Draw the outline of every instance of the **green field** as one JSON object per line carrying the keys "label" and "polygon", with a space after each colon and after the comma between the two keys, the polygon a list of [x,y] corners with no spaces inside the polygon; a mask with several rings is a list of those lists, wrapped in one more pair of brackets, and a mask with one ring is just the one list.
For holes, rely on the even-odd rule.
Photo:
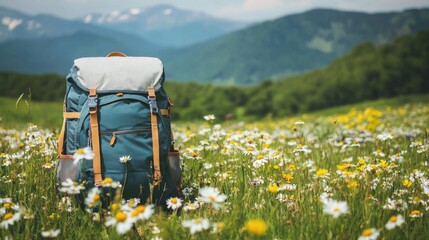
{"label": "green field", "polygon": [[[64,193],[60,196],[55,192],[56,146],[56,133],[61,123],[61,104],[30,102],[30,113],[23,101],[15,110],[16,100],[1,99],[0,162],[0,238],[19,239],[38,239],[45,235],[57,235],[59,239],[352,239],[379,235],[379,239],[429,239],[429,145],[428,141],[429,111],[428,96],[413,96],[371,102],[274,120],[267,119],[250,123],[227,122],[223,123],[217,122],[178,123],[174,129],[177,143],[180,149],[183,168],[183,187],[182,206],[168,214],[157,208],[151,214],[149,205],[137,207],[119,201],[104,210],[102,215],[91,213],[91,208],[100,204],[99,197],[90,196],[85,210],[79,208],[71,196]],[[206,186],[215,188],[227,198],[219,200],[219,206],[198,198],[200,189]],[[137,220],[136,215],[143,212],[147,214],[146,219]],[[28,121],[40,126],[27,126]],[[113,226],[105,226],[110,221]]]}
{"label": "green field", "polygon": [[[16,128],[21,129],[25,127],[30,123],[43,128],[58,129],[61,127],[62,121],[62,102],[45,102],[29,101],[25,102],[25,98],[21,99],[17,106],[17,99],[15,99],[0,97],[0,125],[4,128]],[[411,95],[401,97],[386,99],[382,99],[375,101],[368,101],[357,104],[341,106],[313,112],[312,114],[320,116],[325,116],[337,114],[342,114],[347,112],[352,108],[360,110],[370,107],[375,108],[384,108],[388,106],[395,107],[406,104],[425,103],[429,103],[429,95]],[[255,116],[248,119],[244,118],[235,120],[246,120],[255,119]],[[173,107],[173,122],[177,123],[174,118],[175,110]],[[188,123],[183,121],[179,121],[180,125]],[[202,120],[203,115],[199,116]]]}

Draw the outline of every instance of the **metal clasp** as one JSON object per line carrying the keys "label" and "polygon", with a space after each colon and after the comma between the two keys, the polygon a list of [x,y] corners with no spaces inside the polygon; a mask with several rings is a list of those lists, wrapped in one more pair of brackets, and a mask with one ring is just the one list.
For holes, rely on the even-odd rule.
{"label": "metal clasp", "polygon": [[148,97],[150,110],[151,113],[158,113],[158,108],[156,100],[156,97]]}
{"label": "metal clasp", "polygon": [[88,106],[90,110],[94,110],[97,107],[98,103],[98,99],[97,95],[93,96],[88,96]]}

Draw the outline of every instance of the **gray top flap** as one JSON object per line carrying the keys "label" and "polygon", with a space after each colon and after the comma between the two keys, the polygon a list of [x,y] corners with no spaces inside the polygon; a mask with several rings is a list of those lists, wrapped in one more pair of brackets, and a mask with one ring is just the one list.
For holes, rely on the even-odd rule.
{"label": "gray top flap", "polygon": [[157,90],[162,86],[163,65],[160,59],[149,57],[90,57],[88,58],[79,58],[74,61],[74,66],[77,71],[77,77],[81,85],[87,88],[95,88],[100,91],[119,91],[123,90],[127,91],[147,91],[147,87],[152,86]]}

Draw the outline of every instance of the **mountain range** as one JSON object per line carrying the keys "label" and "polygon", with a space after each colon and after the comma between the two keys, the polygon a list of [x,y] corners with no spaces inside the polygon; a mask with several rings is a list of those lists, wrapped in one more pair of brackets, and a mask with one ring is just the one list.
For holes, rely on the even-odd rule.
{"label": "mountain range", "polygon": [[[234,27],[239,28],[245,26],[240,23],[228,29],[227,25],[235,25],[227,20],[220,20],[201,13],[179,10],[167,5],[149,8],[150,15],[145,9],[131,9],[103,15],[99,14],[90,14],[79,19],[71,21],[47,15],[30,16],[10,9],[0,8],[0,53],[0,70],[33,73],[55,72],[65,75],[75,58],[87,56],[102,56],[111,51],[119,50],[131,55],[144,55],[161,57],[166,68],[167,78],[182,81],[212,82],[226,84],[252,84],[268,78],[273,79],[304,72],[325,66],[334,59],[346,53],[356,44],[369,41],[378,44],[389,42],[401,35],[410,34],[429,28],[429,9],[417,9],[386,13],[366,13],[342,11],[327,9],[318,9],[252,25],[233,31]],[[191,36],[204,30],[217,29],[209,24],[215,24],[221,30],[206,39],[195,40],[194,44],[181,39],[180,44],[168,43],[176,36],[188,36],[192,39],[198,39]],[[179,16],[173,21],[169,20],[175,13]]]}
{"label": "mountain range", "polygon": [[150,41],[166,47],[181,47],[208,40],[247,26],[249,23],[240,22],[222,19],[217,18],[204,13],[180,9],[170,5],[163,4],[145,8],[132,8],[121,11],[115,11],[103,14],[99,13],[88,14],[82,18],[83,22],[130,33],[136,33],[140,36]]}

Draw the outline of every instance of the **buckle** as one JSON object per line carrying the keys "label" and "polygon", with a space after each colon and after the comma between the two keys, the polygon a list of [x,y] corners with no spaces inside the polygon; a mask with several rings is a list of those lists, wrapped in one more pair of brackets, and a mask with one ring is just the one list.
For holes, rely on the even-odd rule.
{"label": "buckle", "polygon": [[97,107],[98,103],[98,99],[97,95],[93,96],[88,96],[88,106],[90,110],[94,110]]}
{"label": "buckle", "polygon": [[150,110],[151,113],[158,113],[158,108],[156,100],[156,97],[148,97]]}

